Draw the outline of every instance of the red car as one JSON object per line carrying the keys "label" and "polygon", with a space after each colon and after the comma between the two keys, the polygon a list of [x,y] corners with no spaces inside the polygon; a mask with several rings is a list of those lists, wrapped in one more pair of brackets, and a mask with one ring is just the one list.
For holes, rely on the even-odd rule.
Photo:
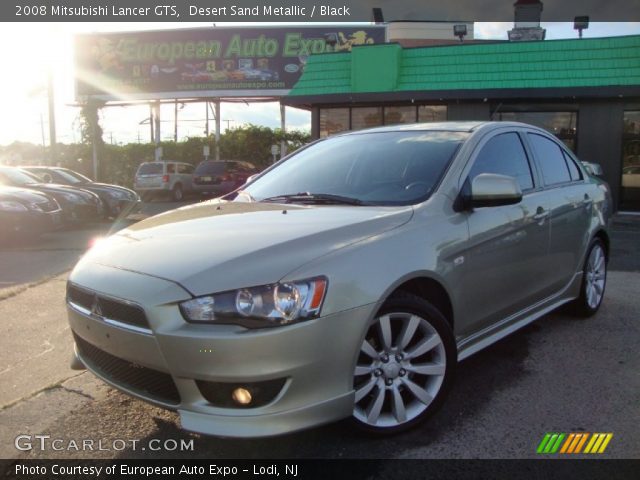
{"label": "red car", "polygon": [[236,189],[245,183],[249,177],[260,171],[253,164],[243,161],[203,161],[195,168],[193,179],[193,186],[195,191],[205,195],[221,196]]}

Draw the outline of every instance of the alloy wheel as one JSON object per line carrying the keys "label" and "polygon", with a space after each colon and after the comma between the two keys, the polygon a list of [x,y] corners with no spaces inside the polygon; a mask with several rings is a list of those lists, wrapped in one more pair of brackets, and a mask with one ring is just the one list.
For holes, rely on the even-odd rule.
{"label": "alloy wheel", "polygon": [[391,312],[378,317],[365,336],[354,373],[355,404],[353,416],[367,426],[382,428],[396,427],[412,421],[426,411],[435,398],[443,383],[446,370],[446,355],[444,342],[434,327],[423,316],[405,312]]}
{"label": "alloy wheel", "polygon": [[596,309],[601,302],[603,297],[606,279],[606,260],[604,251],[600,244],[595,244],[591,251],[587,262],[585,287],[586,301],[591,309]]}

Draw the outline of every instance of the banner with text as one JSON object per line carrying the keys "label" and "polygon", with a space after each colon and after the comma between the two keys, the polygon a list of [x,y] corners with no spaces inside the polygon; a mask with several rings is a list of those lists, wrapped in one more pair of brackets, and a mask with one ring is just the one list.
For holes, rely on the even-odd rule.
{"label": "banner with text", "polygon": [[353,46],[384,43],[386,29],[377,26],[347,27],[336,25],[319,27],[212,28],[89,34],[78,35],[75,40],[76,70],[76,96],[80,101],[91,97],[103,100],[167,98],[182,98],[204,96],[231,96],[254,97],[283,95],[292,88],[304,70],[308,57],[313,54],[350,51]]}

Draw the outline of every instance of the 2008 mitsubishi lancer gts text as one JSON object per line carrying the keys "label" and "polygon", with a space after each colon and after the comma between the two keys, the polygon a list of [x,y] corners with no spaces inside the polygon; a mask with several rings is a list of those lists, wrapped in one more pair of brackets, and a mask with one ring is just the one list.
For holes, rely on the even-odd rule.
{"label": "2008 mitsubishi lancer gts text", "polygon": [[372,432],[397,432],[420,423],[442,405],[458,361],[482,349],[569,301],[577,314],[592,315],[599,309],[604,294],[609,246],[610,193],[606,183],[591,175],[569,149],[546,131],[523,124],[502,122],[453,122],[378,128],[343,134],[315,142],[273,166],[225,198],[185,207],[144,220],[98,243],[79,262],[69,277],[67,296],[69,320],[76,344],[75,367],[84,366],[108,383],[133,396],[178,411],[183,428],[212,435],[254,437],[280,434],[350,417],[355,425]]}

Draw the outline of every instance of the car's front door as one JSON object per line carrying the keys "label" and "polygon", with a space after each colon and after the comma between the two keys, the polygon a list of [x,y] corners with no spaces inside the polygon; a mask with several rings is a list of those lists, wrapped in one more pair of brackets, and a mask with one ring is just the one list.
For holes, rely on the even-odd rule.
{"label": "car's front door", "polygon": [[469,241],[465,256],[465,274],[463,282],[465,324],[460,332],[463,336],[483,329],[518,312],[542,299],[548,291],[547,261],[549,238],[548,212],[545,207],[544,193],[539,187],[535,167],[528,157],[519,134],[513,130],[495,135],[479,145],[466,178],[469,183],[479,174],[488,173],[507,175],[517,179],[523,193],[523,198],[519,203],[512,205],[478,208],[468,213]]}

